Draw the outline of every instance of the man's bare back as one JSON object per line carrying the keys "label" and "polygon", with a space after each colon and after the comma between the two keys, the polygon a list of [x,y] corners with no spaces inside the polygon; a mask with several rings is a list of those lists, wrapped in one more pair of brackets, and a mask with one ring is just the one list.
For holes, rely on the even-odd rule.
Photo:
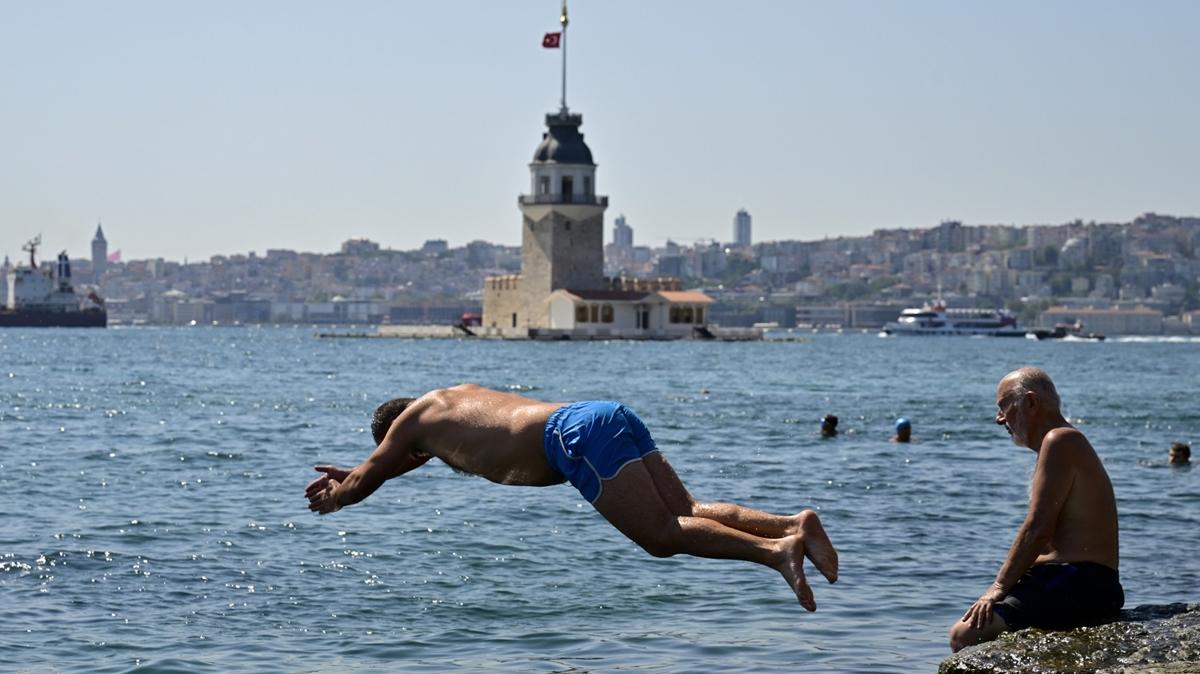
{"label": "man's bare back", "polygon": [[1038,480],[1038,473],[1053,469],[1046,464],[1055,461],[1062,462],[1061,469],[1070,472],[1066,479],[1070,484],[1053,530],[1052,537],[1035,560],[1035,564],[1054,562],[1095,562],[1114,569],[1119,568],[1119,552],[1116,504],[1112,485],[1099,457],[1084,435],[1072,426],[1067,425],[1047,432],[1040,451],[1033,481]]}
{"label": "man's bare back", "polygon": [[372,431],[378,446],[364,462],[350,470],[328,465],[315,466],[323,474],[306,487],[309,509],[324,515],[365,499],[385,482],[419,467],[435,456],[457,470],[507,485],[546,486],[569,480],[603,517],[646,551],[658,558],[678,554],[750,561],[775,569],[783,576],[802,605],[812,612],[817,607],[803,569],[806,558],[832,583],[837,579],[838,555],[815,512],[808,510],[789,516],[775,515],[728,503],[703,503],[695,501],[657,448],[647,429],[629,408],[611,401],[587,401],[568,404],[543,402],[470,384],[433,391],[417,399],[396,399],[380,405]]}
{"label": "man's bare back", "polygon": [[384,443],[395,442],[411,435],[411,452],[438,458],[457,470],[482,477],[500,484],[524,486],[543,486],[561,483],[564,478],[552,469],[546,460],[542,445],[543,430],[549,417],[563,403],[546,403],[510,393],[494,391],[470,383],[430,392],[414,401],[397,420]]}

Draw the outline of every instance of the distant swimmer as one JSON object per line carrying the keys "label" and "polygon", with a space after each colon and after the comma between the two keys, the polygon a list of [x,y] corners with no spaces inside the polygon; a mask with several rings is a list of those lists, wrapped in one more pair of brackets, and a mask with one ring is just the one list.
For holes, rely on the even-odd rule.
{"label": "distant swimmer", "polygon": [[837,580],[838,556],[815,512],[808,510],[789,516],[774,515],[727,503],[696,502],[660,451],[642,421],[627,406],[614,402],[547,403],[470,384],[430,392],[416,399],[402,398],[386,402],[376,409],[371,428],[377,447],[364,462],[350,470],[322,464],[314,468],[323,474],[305,488],[310,510],[325,514],[364,500],[387,480],[404,474],[437,457],[458,472],[476,475],[505,485],[544,486],[570,481],[604,518],[651,555],[661,557],[685,554],[709,558],[745,560],[773,568],[784,576],[803,607],[812,612],[817,607],[802,566],[806,556],[831,584]]}
{"label": "distant swimmer", "polygon": [[894,443],[909,443],[911,440],[911,431],[912,429],[910,420],[904,417],[900,417],[895,422],[895,435],[889,440]]}
{"label": "distant swimmer", "polygon": [[1103,464],[1086,438],[1061,415],[1059,397],[1050,376],[1038,368],[1023,368],[1007,374],[999,383],[996,395],[998,409],[994,422],[1007,428],[1014,443],[1037,452],[1036,465],[1031,479],[1029,511],[993,584],[949,630],[952,651],[996,638],[1001,632],[1033,626],[1045,629],[1066,629],[1113,620],[1125,601],[1118,573],[1118,525],[1114,493]]}
{"label": "distant swimmer", "polygon": [[1179,442],[1174,444],[1170,447],[1169,454],[1169,463],[1173,465],[1186,465],[1190,464],[1190,444]]}
{"label": "distant swimmer", "polygon": [[820,432],[822,437],[833,437],[838,435],[837,425],[839,421],[837,416],[832,414],[826,414],[821,420]]}

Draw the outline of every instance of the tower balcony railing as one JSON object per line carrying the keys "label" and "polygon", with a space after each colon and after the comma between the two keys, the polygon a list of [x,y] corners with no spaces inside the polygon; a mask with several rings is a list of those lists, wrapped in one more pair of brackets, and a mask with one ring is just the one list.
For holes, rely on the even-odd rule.
{"label": "tower balcony railing", "polygon": [[519,205],[560,204],[568,204],[593,205],[608,208],[608,197],[596,195],[556,194],[536,194],[532,195],[519,195]]}

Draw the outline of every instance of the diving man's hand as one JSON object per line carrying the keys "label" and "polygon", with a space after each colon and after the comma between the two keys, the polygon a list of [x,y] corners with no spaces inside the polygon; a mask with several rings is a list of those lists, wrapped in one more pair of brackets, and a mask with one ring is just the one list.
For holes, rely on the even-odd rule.
{"label": "diving man's hand", "polygon": [[351,471],[330,465],[318,465],[313,468],[323,474],[307,485],[305,494],[309,501],[309,510],[324,514],[335,512],[340,509],[336,497],[336,491],[342,481],[344,481]]}

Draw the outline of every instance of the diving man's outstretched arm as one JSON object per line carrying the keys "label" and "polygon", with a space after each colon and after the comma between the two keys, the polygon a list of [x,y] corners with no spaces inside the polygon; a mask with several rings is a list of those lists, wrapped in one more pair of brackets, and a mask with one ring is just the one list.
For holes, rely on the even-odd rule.
{"label": "diving man's outstretched arm", "polygon": [[334,512],[347,505],[351,505],[364,499],[380,487],[385,481],[410,471],[428,462],[431,456],[415,449],[416,410],[411,410],[412,414],[403,414],[396,419],[385,438],[365,461],[353,469],[340,468],[330,465],[318,465],[314,467],[321,475],[308,484],[305,491],[310,510],[323,514]]}

